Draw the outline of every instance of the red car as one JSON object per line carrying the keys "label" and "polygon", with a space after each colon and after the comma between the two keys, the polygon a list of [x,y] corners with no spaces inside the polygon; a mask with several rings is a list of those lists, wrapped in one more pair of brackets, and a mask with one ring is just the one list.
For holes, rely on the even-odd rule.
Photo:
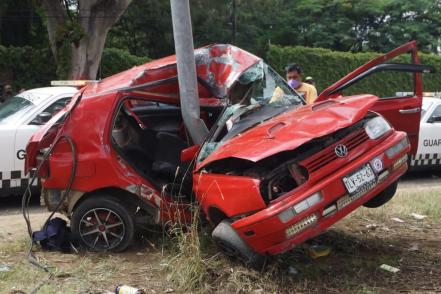
{"label": "red car", "polygon": [[[39,167],[45,203],[49,209],[64,212],[71,220],[71,230],[87,249],[121,251],[130,244],[137,224],[162,224],[179,219],[189,220],[192,214],[188,204],[197,201],[206,217],[214,226],[213,239],[227,254],[237,256],[251,266],[261,267],[265,256],[281,253],[321,232],[360,206],[377,207],[391,199],[396,190],[398,180],[407,170],[408,153],[417,146],[422,94],[421,73],[432,69],[419,64],[415,42],[410,42],[362,66],[323,91],[314,104],[309,105],[273,70],[258,57],[231,45],[212,45],[195,50],[200,102],[200,117],[211,132],[201,146],[193,144],[183,120],[186,109],[181,112],[175,56],[166,57],[128,70],[87,86],[60,112],[32,137],[27,147],[26,171]],[[370,74],[385,70],[411,72],[414,76],[414,96],[381,99],[369,94],[342,97],[342,91]],[[387,60],[411,52],[412,64],[387,64]],[[46,161],[42,155],[51,153]]]}

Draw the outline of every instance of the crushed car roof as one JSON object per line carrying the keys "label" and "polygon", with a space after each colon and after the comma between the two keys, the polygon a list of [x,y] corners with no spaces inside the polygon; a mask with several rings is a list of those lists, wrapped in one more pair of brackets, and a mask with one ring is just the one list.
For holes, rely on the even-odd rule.
{"label": "crushed car roof", "polygon": [[[176,55],[166,57],[152,61],[106,78],[101,81],[87,86],[83,96],[90,96],[113,91],[129,91],[141,96],[166,102],[175,103],[179,103],[179,94],[176,64]],[[195,50],[195,58],[197,67],[198,83],[200,98],[209,98],[213,97],[222,98],[226,98],[231,87],[243,71],[244,71],[262,59],[235,46],[224,44],[216,44],[203,47]]]}

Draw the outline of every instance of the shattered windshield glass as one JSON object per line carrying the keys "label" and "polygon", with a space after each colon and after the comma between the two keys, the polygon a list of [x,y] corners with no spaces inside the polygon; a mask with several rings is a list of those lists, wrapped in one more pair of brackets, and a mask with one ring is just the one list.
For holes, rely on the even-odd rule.
{"label": "shattered windshield glass", "polygon": [[248,69],[238,78],[236,84],[230,89],[229,98],[230,104],[223,113],[217,123],[209,138],[203,146],[199,155],[198,161],[202,161],[205,158],[226,141],[238,135],[259,124],[287,111],[305,104],[303,99],[293,90],[292,90],[280,76],[266,64],[261,61]]}

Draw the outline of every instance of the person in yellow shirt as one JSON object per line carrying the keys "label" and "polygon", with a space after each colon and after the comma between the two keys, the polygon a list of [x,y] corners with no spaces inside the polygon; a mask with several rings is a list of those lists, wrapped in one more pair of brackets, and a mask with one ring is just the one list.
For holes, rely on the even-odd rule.
{"label": "person in yellow shirt", "polygon": [[302,81],[302,74],[303,72],[299,64],[290,64],[285,68],[286,74],[286,78],[290,86],[306,100],[307,104],[313,103],[317,97],[317,91],[314,85],[309,84]]}

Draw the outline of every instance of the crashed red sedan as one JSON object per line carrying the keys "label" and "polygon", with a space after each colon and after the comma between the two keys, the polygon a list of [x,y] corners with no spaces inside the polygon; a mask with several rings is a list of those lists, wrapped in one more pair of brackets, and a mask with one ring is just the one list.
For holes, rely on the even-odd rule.
{"label": "crashed red sedan", "polygon": [[[272,69],[262,59],[231,45],[212,45],[195,50],[200,108],[191,110],[199,115],[210,131],[203,145],[194,145],[183,119],[187,110],[181,109],[175,55],[154,61],[88,85],[80,91],[66,108],[54,117],[32,137],[27,147],[26,169],[38,168],[43,188],[42,195],[48,208],[62,212],[71,219],[71,229],[83,246],[92,250],[124,250],[132,240],[137,224],[161,224],[191,217],[190,203],[197,201],[209,222],[214,225],[213,239],[227,254],[237,256],[251,266],[261,267],[265,256],[281,253],[318,234],[359,206],[378,207],[391,199],[396,190],[398,180],[407,170],[408,153],[417,145],[422,92],[421,73],[431,70],[419,63],[415,41],[411,42],[362,66],[323,91],[314,104],[309,105]],[[383,69],[414,73],[414,96],[380,99],[372,95],[341,96],[342,91],[367,76]],[[410,52],[412,59],[410,64],[387,64],[387,60]],[[41,156],[50,153],[47,159]]]}

